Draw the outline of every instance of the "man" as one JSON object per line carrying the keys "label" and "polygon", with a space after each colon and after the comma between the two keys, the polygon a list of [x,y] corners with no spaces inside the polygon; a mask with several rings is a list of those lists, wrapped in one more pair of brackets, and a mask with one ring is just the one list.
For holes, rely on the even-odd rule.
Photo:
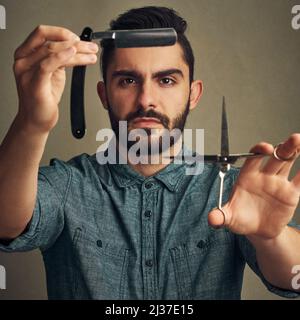
{"label": "man", "polygon": [[[300,148],[300,134],[293,134],[274,152],[274,147],[267,143],[256,144],[250,151],[271,155],[265,164],[261,158],[247,160],[241,170],[232,169],[224,181],[225,204],[221,211],[213,209],[217,204],[218,172],[216,166],[206,164],[201,175],[185,175],[188,163],[150,164],[98,164],[96,155],[83,154],[65,162],[55,159],[46,167],[38,168],[49,133],[58,121],[58,106],[65,82],[65,67],[96,63],[97,47],[93,44],[82,42],[70,31],[58,27],[41,26],[36,29],[16,51],[14,68],[19,96],[19,111],[0,148],[0,227],[1,249],[8,252],[41,248],[46,268],[49,299],[239,299],[245,262],[256,272],[271,291],[287,297],[294,297],[298,295],[292,284],[292,268],[300,263],[300,235],[297,229],[288,225],[293,216],[299,201],[300,187],[300,172],[289,182],[287,178]],[[202,82],[193,78],[193,53],[185,36],[186,22],[171,9],[156,7],[132,9],[111,23],[111,29],[174,27],[179,35],[177,45],[165,47],[116,49],[104,41],[102,55],[103,82],[98,83],[98,92],[104,107],[108,110],[113,130],[117,133],[119,120],[127,120],[129,133],[138,128],[147,129],[147,142],[159,139],[163,129],[183,129],[188,112],[196,106],[202,94]],[[176,142],[169,147],[172,154],[177,155]],[[117,150],[122,156],[125,152],[121,148]]]}

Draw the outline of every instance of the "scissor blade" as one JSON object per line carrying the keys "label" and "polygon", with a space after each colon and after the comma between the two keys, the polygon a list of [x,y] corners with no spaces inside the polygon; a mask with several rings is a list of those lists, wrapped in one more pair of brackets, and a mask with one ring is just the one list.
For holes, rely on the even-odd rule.
{"label": "scissor blade", "polygon": [[267,156],[267,155],[256,153],[243,153],[241,154],[230,154],[224,158],[224,156],[218,155],[205,155],[201,156],[197,154],[193,156],[175,156],[165,157],[168,158],[172,159],[185,160],[191,162],[206,162],[223,164],[227,163],[229,164],[233,164],[240,159],[262,157]]}
{"label": "scissor blade", "polygon": [[229,147],[228,130],[228,126],[226,112],[225,98],[223,95],[222,113],[222,117],[221,136],[221,156],[225,157],[229,155]]}
{"label": "scissor blade", "polygon": [[267,156],[262,154],[256,153],[244,153],[242,154],[229,154],[229,155],[225,157],[221,155],[204,155],[203,158],[204,162],[208,162],[224,164],[228,163],[229,164],[235,164],[238,160],[243,159],[254,158],[258,157],[262,157]]}

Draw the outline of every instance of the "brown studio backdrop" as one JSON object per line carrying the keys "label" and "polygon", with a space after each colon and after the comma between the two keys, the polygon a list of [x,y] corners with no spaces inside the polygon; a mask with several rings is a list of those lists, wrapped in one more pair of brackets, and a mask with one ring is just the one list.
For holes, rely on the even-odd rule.
{"label": "brown studio backdrop", "polygon": [[[293,30],[291,26],[291,8],[300,1],[276,0],[199,0],[179,1],[85,0],[0,0],[0,4],[5,6],[7,17],[7,30],[0,30],[0,85],[1,108],[0,127],[0,137],[2,141],[17,111],[17,97],[12,69],[14,50],[34,27],[40,24],[64,26],[79,34],[84,26],[90,25],[95,31],[106,29],[110,20],[122,12],[133,7],[148,5],[158,5],[172,7],[189,21],[188,35],[193,46],[196,59],[196,77],[204,81],[204,96],[188,121],[186,128],[205,128],[205,152],[210,153],[218,152],[220,140],[220,109],[222,95],[226,96],[230,130],[231,152],[248,151],[251,146],[262,140],[275,144],[286,138],[289,134],[299,131],[300,107],[299,73],[300,65],[299,53],[300,45],[300,31]],[[64,95],[60,107],[60,121],[50,135],[42,161],[42,165],[46,165],[53,156],[66,160],[81,152],[94,153],[99,145],[95,138],[98,129],[110,127],[108,116],[100,104],[96,91],[96,84],[99,78],[99,66],[88,67],[86,82],[86,119],[88,131],[84,139],[76,140],[71,136],[69,114],[70,70]],[[6,268],[7,278],[7,290],[0,290],[0,299],[47,299],[43,262],[39,250],[27,253],[5,254],[0,252],[0,264]],[[242,299],[281,299],[267,291],[254,274],[246,268]],[[300,212],[299,207],[296,214],[296,221],[300,223]],[[299,160],[292,174],[300,169]]]}

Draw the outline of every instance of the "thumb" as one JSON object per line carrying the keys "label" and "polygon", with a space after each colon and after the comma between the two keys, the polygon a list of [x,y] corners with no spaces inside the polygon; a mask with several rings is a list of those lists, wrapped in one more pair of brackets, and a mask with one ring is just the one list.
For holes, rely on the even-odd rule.
{"label": "thumb", "polygon": [[208,215],[208,222],[210,226],[217,229],[217,228],[226,227],[226,226],[228,223],[228,219],[227,214],[224,208],[220,209],[218,208],[214,208]]}

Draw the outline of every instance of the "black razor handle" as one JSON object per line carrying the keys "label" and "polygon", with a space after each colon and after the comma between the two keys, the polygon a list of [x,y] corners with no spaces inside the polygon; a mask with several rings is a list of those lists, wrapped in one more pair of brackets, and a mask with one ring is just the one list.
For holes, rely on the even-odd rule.
{"label": "black razor handle", "polygon": [[[85,135],[86,129],[85,119],[84,104],[84,94],[85,78],[86,66],[77,66],[73,68],[72,78],[71,93],[71,125],[72,133],[75,138],[80,139]],[[86,27],[83,31],[80,37],[81,41],[91,41],[93,32],[91,28]]]}
{"label": "black razor handle", "polygon": [[154,28],[152,29],[144,29],[122,30],[110,30],[102,32],[97,32],[93,33],[92,38],[96,40],[97,39],[109,39],[113,40],[116,47],[119,48],[145,47],[162,46],[170,46],[175,44],[177,40],[177,34],[174,28]]}
{"label": "black razor handle", "polygon": [[175,30],[171,28],[165,28],[163,29],[152,29],[142,30],[144,29],[136,30],[126,30],[116,31],[114,40],[117,48],[143,47],[164,46],[170,46],[175,44],[177,40],[177,34]]}

